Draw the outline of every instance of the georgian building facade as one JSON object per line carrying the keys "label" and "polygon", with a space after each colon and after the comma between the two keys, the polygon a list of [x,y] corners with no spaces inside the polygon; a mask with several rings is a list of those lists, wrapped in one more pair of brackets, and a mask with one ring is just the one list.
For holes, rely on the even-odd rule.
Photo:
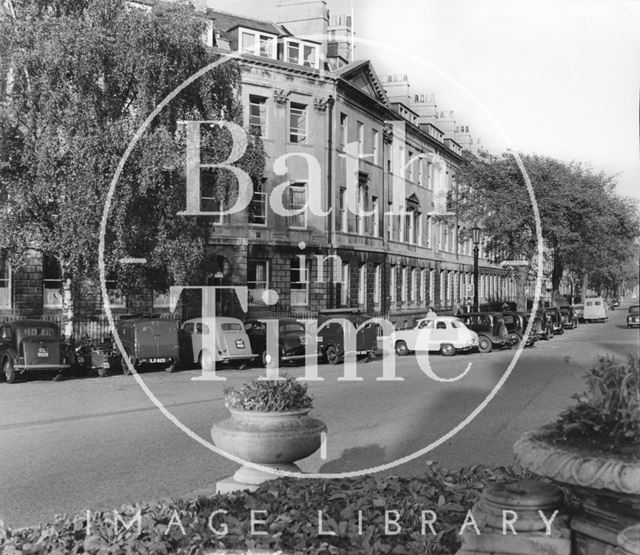
{"label": "georgian building facade", "polygon": [[[462,160],[462,148],[455,135],[455,126],[439,125],[431,106],[417,95],[413,97],[377,75],[371,60],[351,61],[349,17],[331,17],[324,0],[310,2],[288,2],[279,7],[278,24],[206,9],[200,12],[208,27],[203,39],[218,52],[241,51],[242,88],[240,92],[246,133],[262,139],[267,158],[264,178],[256,187],[248,210],[213,220],[207,255],[212,276],[221,276],[219,283],[249,287],[249,314],[256,316],[289,314],[312,315],[327,308],[355,308],[371,314],[383,314],[401,325],[409,325],[430,306],[449,311],[472,296],[473,256],[470,240],[462,241],[455,206],[456,171]],[[59,284],[55,263],[36,256],[26,267],[12,273],[5,263],[0,270],[0,315],[55,311],[59,302],[56,294]],[[487,261],[481,248],[479,297],[482,302],[513,299],[514,287],[503,269]],[[168,310],[166,297],[148,292],[127,292],[126,296],[113,289],[113,300],[120,312]],[[77,308],[88,315],[101,312],[99,295],[79,291]],[[289,215],[274,209],[274,199],[280,198]],[[138,6],[150,6],[150,0],[137,0]],[[321,209],[308,208],[312,198]]]}

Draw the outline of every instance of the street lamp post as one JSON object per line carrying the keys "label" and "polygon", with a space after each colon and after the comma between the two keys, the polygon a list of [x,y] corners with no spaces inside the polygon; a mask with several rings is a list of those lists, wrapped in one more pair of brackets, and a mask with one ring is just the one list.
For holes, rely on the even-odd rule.
{"label": "street lamp post", "polygon": [[473,309],[474,312],[478,312],[479,307],[478,304],[478,293],[479,277],[478,264],[479,252],[480,232],[481,232],[480,228],[476,226],[471,230],[472,234],[472,239],[474,246],[473,252],[474,260],[474,267],[473,272],[474,286]]}

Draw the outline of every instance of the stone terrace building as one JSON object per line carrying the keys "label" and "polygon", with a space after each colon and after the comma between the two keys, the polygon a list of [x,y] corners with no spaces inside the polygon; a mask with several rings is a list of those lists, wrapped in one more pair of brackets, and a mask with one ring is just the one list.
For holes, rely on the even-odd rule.
{"label": "stone terrace building", "polygon": [[[204,39],[212,49],[222,52],[241,50],[242,96],[246,133],[261,136],[268,157],[264,177],[254,194],[249,211],[214,220],[207,252],[213,283],[248,285],[251,316],[312,315],[325,308],[357,308],[408,326],[430,306],[447,311],[472,295],[472,244],[458,239],[460,225],[453,209],[445,217],[447,192],[455,190],[455,175],[463,153],[454,133],[444,133],[407,91],[379,78],[370,60],[351,61],[350,17],[331,17],[324,0],[282,2],[277,11],[278,22],[268,22],[207,9],[200,12],[208,23]],[[4,315],[58,310],[56,262],[36,256],[27,267],[13,273],[4,264],[0,273],[0,300]],[[482,259],[479,297],[483,300],[507,300],[515,291],[503,270]],[[166,297],[148,292],[121,294],[113,289],[113,300],[122,312],[167,310]],[[281,193],[285,209],[301,210],[314,195],[329,216],[306,210],[285,217],[273,211],[269,199]],[[98,287],[78,293],[79,309],[90,315],[100,311]],[[266,290],[277,291],[279,301],[273,306],[264,303]],[[137,7],[149,7],[149,0],[137,0]]]}

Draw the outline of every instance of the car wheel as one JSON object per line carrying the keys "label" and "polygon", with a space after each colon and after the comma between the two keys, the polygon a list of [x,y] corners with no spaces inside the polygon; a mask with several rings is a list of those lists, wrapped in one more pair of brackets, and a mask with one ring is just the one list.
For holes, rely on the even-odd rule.
{"label": "car wheel", "polygon": [[453,356],[456,354],[456,350],[454,346],[451,344],[442,344],[440,347],[440,351],[441,355],[449,357]]}
{"label": "car wheel", "polygon": [[395,345],[395,351],[397,355],[401,356],[405,356],[409,354],[409,350],[407,345],[406,342],[401,340],[402,341],[397,341]]}
{"label": "car wheel", "polygon": [[208,350],[203,350],[199,355],[198,360],[200,367],[203,371],[214,371],[214,362],[213,358],[211,354]]}
{"label": "car wheel", "polygon": [[16,372],[13,366],[13,361],[8,357],[3,364],[3,372],[7,383],[14,383],[16,380]]}
{"label": "car wheel", "polygon": [[478,347],[479,352],[483,353],[487,353],[491,351],[492,349],[492,343],[490,339],[488,337],[484,336],[480,336],[479,338]]}
{"label": "car wheel", "polygon": [[340,356],[339,358],[338,352],[335,346],[331,345],[329,346],[328,346],[325,352],[325,356],[327,360],[328,363],[332,365],[336,365],[339,361]]}
{"label": "car wheel", "polygon": [[521,338],[518,333],[514,332],[511,332],[508,336],[508,340],[510,345],[512,346],[516,346],[520,344],[521,340]]}
{"label": "car wheel", "polygon": [[175,362],[170,365],[164,368],[165,372],[169,373],[173,373],[176,369],[176,364]]}
{"label": "car wheel", "polygon": [[106,368],[101,367],[99,368],[98,369],[98,376],[101,377],[106,377],[108,374],[108,369]]}
{"label": "car wheel", "polygon": [[268,363],[267,357],[269,356],[266,350],[262,352],[261,357],[261,363],[263,367],[266,367]]}
{"label": "car wheel", "polygon": [[558,333],[560,334],[558,335],[563,335],[565,331],[564,328],[565,327],[561,327]]}

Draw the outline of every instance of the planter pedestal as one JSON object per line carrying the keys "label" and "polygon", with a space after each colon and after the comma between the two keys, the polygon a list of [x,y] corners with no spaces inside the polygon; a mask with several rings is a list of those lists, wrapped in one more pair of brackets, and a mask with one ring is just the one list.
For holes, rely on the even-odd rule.
{"label": "planter pedestal", "polygon": [[[471,526],[467,526],[462,535],[462,546],[456,555],[533,555],[538,553],[548,555],[570,555],[570,539],[565,517],[559,513],[555,517],[547,534],[545,523],[538,511],[542,511],[546,518],[550,519],[553,513],[561,508],[563,499],[562,493],[559,488],[545,483],[528,480],[509,483],[500,483],[487,487],[471,511],[478,526],[480,534]],[[513,525],[516,534],[504,523],[505,519],[514,520]]]}
{"label": "planter pedestal", "polygon": [[[236,491],[255,491],[263,483],[277,478],[276,474],[261,471],[243,464],[232,476],[216,482],[216,493],[230,493]],[[263,464],[263,466],[279,470],[303,474],[301,470],[296,464],[281,464],[277,465],[271,464]]]}
{"label": "planter pedestal", "polygon": [[[327,429],[324,423],[308,416],[309,409],[285,412],[264,412],[230,409],[231,417],[224,421],[213,425],[211,432],[214,443],[223,450],[246,461],[277,470],[299,473],[303,472],[293,463],[314,453],[321,446],[321,436]],[[274,474],[243,465],[233,476],[218,482],[216,487],[218,493],[227,493],[232,491],[245,490],[254,491],[264,482],[278,477]]]}
{"label": "planter pedestal", "polygon": [[525,433],[514,445],[515,456],[521,465],[537,474],[545,476],[569,488],[580,502],[581,509],[571,520],[572,540],[572,555],[612,555],[618,546],[618,536],[624,529],[637,523],[640,516],[640,461],[624,459],[600,453],[591,453],[569,446],[556,444],[544,438],[548,429],[543,429]]}

